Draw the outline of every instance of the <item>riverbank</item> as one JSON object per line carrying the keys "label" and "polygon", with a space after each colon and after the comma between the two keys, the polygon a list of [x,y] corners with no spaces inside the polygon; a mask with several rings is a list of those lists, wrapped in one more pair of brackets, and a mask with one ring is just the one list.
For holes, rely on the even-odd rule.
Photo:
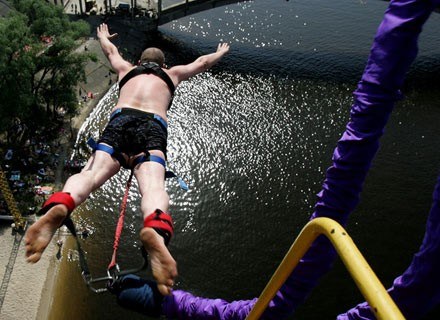
{"label": "riverbank", "polygon": [[[63,241],[61,234],[55,234],[52,244],[46,250],[41,260],[36,265],[26,264],[23,238],[24,232],[14,232],[10,226],[11,222],[3,221],[0,226],[0,258],[3,275],[0,296],[0,318],[5,320],[14,319],[46,319],[51,306],[52,294],[52,288],[56,281],[59,271],[58,267],[61,248],[57,245],[57,241]],[[98,41],[93,38],[88,38],[77,50],[89,50],[96,53],[98,57],[98,63],[89,63],[86,68],[87,82],[80,86],[84,92],[93,92],[93,99],[88,98],[87,101],[83,101],[80,113],[71,123],[71,133],[61,137],[60,143],[59,164],[56,169],[54,190],[60,190],[64,181],[64,161],[67,157],[74,141],[75,133],[103,94],[107,91],[111,84],[109,78],[109,66],[101,55]],[[29,224],[35,220],[35,216],[29,216]],[[114,74],[112,80],[116,80]]]}
{"label": "riverbank", "polygon": [[[47,319],[52,306],[54,286],[63,272],[60,263],[63,257],[65,232],[61,231],[57,233],[43,255],[42,259],[35,265],[26,263],[23,239],[25,232],[15,232],[10,226],[12,221],[0,221],[0,267],[2,280],[0,288],[0,318],[5,320],[20,319]],[[64,169],[64,162],[68,157],[75,141],[76,134],[84,121],[96,105],[117,79],[104,55],[96,38],[96,26],[103,21],[99,15],[87,18],[92,30],[91,36],[80,45],[77,50],[86,50],[97,55],[97,62],[89,62],[86,67],[87,83],[81,83],[78,89],[78,99],[81,104],[80,113],[68,125],[70,133],[60,136],[58,167],[54,168],[55,180],[53,189],[57,191],[61,189],[66,177]],[[117,44],[127,58],[136,54],[140,49],[141,40],[145,35],[141,31],[137,31],[127,26],[127,21],[119,20],[109,21],[112,32],[131,34],[125,39],[117,40]],[[36,220],[36,216],[29,216],[29,224]],[[139,41],[132,41],[137,37]]]}

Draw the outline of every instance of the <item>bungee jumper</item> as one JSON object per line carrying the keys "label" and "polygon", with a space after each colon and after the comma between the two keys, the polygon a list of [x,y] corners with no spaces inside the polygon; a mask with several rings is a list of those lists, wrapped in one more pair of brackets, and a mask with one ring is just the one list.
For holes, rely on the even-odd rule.
{"label": "bungee jumper", "polygon": [[113,70],[117,73],[120,87],[119,98],[108,123],[98,141],[89,141],[94,151],[82,171],[68,178],[61,192],[54,193],[44,204],[40,212],[41,216],[27,231],[25,237],[25,251],[28,262],[35,263],[39,261],[45,249],[49,244],[56,230],[64,223],[71,225],[70,216],[74,209],[86,200],[91,193],[102,185],[123,167],[130,169],[137,180],[142,199],[140,209],[143,216],[143,225],[139,236],[144,248],[148,254],[148,260],[161,295],[169,295],[177,274],[177,265],[167,246],[174,233],[173,220],[168,212],[169,204],[169,197],[165,189],[165,177],[173,174],[165,171],[167,140],[167,112],[171,105],[175,88],[183,81],[209,69],[218,62],[229,50],[229,44],[220,43],[215,52],[201,56],[189,64],[176,66],[165,70],[165,56],[159,48],[146,48],[140,58],[139,65],[135,66],[123,59],[117,48],[111,41],[117,34],[110,34],[107,24],[103,23],[97,27],[97,36],[104,54],[108,59]]}
{"label": "bungee jumper", "polygon": [[[354,102],[351,109],[349,122],[333,153],[332,164],[328,169],[311,218],[328,217],[344,225],[359,202],[359,197],[366,177],[374,157],[379,147],[379,141],[396,101],[402,98],[401,89],[406,74],[418,52],[418,38],[424,24],[435,9],[440,6],[440,0],[396,0],[391,2],[377,31],[365,69],[354,94]],[[154,290],[155,284],[132,275],[128,275],[121,278],[114,290],[120,305],[152,316],[161,314],[171,319],[245,319],[258,299],[229,302],[220,299],[211,299],[196,297],[184,290],[175,290],[168,296],[162,296]],[[433,193],[433,202],[428,217],[425,234],[422,244],[406,271],[394,281],[393,286],[387,290],[406,319],[419,319],[440,303],[440,175]],[[304,302],[323,275],[331,269],[336,253],[329,240],[322,236],[317,239],[270,303],[261,319],[283,319],[290,315]],[[376,319],[368,303],[362,303],[337,317],[337,320]]]}

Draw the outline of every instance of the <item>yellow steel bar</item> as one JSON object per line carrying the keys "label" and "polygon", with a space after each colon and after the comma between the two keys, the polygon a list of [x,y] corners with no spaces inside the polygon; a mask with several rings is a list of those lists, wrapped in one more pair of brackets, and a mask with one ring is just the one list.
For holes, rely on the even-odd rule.
{"label": "yellow steel bar", "polygon": [[19,211],[12,193],[8,184],[6,176],[1,166],[0,168],[0,189],[6,202],[9,209],[14,219],[15,227],[15,229],[20,229],[20,228],[24,229],[25,225],[25,221]]}
{"label": "yellow steel bar", "polygon": [[265,288],[251,311],[246,319],[249,320],[257,320],[262,314],[269,303],[297,265],[317,237],[322,234],[329,238],[352,277],[363,295],[368,302],[377,318],[389,320],[404,320],[403,316],[360,252],[352,240],[343,227],[333,220],[328,218],[316,218],[308,223],[303,229],[291,247]]}

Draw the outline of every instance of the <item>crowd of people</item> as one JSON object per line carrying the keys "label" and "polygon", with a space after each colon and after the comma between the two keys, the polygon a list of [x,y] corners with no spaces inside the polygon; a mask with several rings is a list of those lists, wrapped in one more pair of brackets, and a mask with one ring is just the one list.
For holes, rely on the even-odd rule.
{"label": "crowd of people", "polygon": [[[61,160],[61,143],[59,137],[68,134],[61,128],[56,129],[54,128],[37,132],[27,139],[21,145],[4,142],[0,144],[1,166],[20,211],[24,215],[33,214],[53,191],[56,177],[56,169],[61,163],[66,171],[78,171],[81,167],[81,162],[77,160]],[[0,192],[0,214],[5,215],[10,215],[5,199]]]}

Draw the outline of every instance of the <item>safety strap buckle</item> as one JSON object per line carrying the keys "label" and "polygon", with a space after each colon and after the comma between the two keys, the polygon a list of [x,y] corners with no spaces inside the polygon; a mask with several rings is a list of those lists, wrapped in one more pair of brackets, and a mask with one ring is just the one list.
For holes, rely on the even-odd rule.
{"label": "safety strap buckle", "polygon": [[[148,266],[148,256],[143,247],[141,247],[141,250],[143,258],[143,264],[139,267],[121,271],[121,270],[118,264],[116,264],[107,270],[107,275],[105,276],[93,278],[89,272],[82,271],[82,276],[84,281],[89,289],[95,293],[104,293],[108,291],[111,291],[115,283],[117,283],[117,280],[126,275],[131,274],[135,274],[143,270],[146,270]],[[100,286],[99,283],[103,283]]]}
{"label": "safety strap buckle", "polygon": [[189,186],[188,185],[182,178],[178,176],[173,172],[169,170],[167,170],[165,174],[165,177],[168,178],[176,178],[178,182],[181,189],[185,191],[187,191],[189,190]]}

